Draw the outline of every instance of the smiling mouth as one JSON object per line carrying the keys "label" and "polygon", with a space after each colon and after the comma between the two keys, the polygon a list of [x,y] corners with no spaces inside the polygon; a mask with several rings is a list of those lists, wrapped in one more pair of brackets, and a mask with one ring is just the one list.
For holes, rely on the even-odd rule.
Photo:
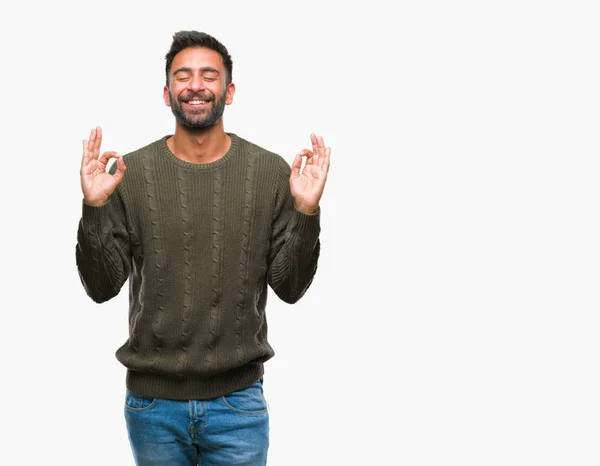
{"label": "smiling mouth", "polygon": [[208,104],[211,101],[206,100],[196,99],[197,100],[184,101],[184,103],[185,103],[192,106],[200,106]]}

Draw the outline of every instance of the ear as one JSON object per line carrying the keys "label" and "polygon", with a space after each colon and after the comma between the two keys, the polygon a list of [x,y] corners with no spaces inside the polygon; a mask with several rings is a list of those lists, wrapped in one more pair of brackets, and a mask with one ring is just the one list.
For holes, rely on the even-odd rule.
{"label": "ear", "polygon": [[226,99],[225,103],[226,105],[230,105],[233,101],[233,97],[235,93],[235,85],[234,83],[230,83],[227,88]]}
{"label": "ear", "polygon": [[167,86],[164,86],[163,95],[163,96],[166,106],[171,106],[169,95],[169,90]]}

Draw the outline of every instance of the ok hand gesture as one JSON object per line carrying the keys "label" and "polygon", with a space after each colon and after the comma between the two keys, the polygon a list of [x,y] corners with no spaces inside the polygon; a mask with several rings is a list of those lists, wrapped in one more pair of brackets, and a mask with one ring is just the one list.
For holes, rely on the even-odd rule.
{"label": "ok hand gesture", "polygon": [[[100,127],[97,127],[91,131],[89,140],[83,140],[83,155],[80,173],[81,177],[81,184],[85,202],[91,205],[99,206],[107,202],[110,196],[121,182],[124,176],[126,169],[123,159],[118,153],[111,151],[105,152],[99,158],[102,138],[102,131]],[[117,158],[117,169],[114,175],[110,175],[106,170],[110,158]]]}
{"label": "ok hand gesture", "polygon": [[[317,137],[314,133],[311,135],[312,151],[305,149],[298,153],[293,161],[290,179],[291,194],[295,201],[296,208],[304,213],[311,214],[317,211],[319,206],[319,201],[323,192],[329,168],[330,158],[330,147],[325,148],[322,136]],[[300,171],[303,157],[307,157],[305,165],[302,171]]]}

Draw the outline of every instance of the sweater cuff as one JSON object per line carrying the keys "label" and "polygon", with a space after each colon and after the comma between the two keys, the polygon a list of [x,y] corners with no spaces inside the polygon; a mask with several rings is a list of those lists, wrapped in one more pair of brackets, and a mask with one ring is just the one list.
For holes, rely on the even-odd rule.
{"label": "sweater cuff", "polygon": [[110,198],[106,203],[100,206],[94,206],[85,202],[85,200],[82,201],[82,220],[84,224],[95,225],[100,225],[106,222],[109,217],[109,206]]}
{"label": "sweater cuff", "polygon": [[321,211],[320,206],[317,211],[311,214],[307,214],[295,209],[294,222],[294,229],[297,233],[301,233],[303,237],[304,236],[310,237],[311,235],[318,238],[320,231],[320,215]]}

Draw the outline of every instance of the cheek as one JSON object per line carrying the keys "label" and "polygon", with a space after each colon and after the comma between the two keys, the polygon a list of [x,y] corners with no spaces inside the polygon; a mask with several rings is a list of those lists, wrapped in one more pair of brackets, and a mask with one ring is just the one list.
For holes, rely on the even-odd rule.
{"label": "cheek", "polygon": [[178,86],[174,84],[171,85],[170,95],[172,98],[169,97],[169,93],[168,90],[165,94],[165,100],[168,101],[176,102],[180,93],[182,92],[181,86]]}

